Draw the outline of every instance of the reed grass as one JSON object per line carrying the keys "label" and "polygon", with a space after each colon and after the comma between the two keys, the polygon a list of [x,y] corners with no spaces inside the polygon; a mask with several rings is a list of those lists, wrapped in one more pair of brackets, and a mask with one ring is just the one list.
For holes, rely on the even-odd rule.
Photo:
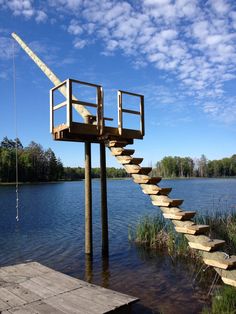
{"label": "reed grass", "polygon": [[[137,244],[152,248],[160,249],[162,250],[166,249],[172,257],[183,256],[199,259],[200,257],[196,250],[192,250],[188,245],[188,242],[184,235],[176,232],[171,222],[165,219],[160,215],[147,215],[140,218],[140,219],[134,228],[129,227],[129,240]],[[211,213],[207,213],[204,215],[197,215],[195,222],[199,224],[206,224],[210,226],[210,235],[214,238],[222,239],[226,241],[225,250],[230,255],[236,253],[236,213],[231,212],[229,213],[217,211]]]}
{"label": "reed grass", "polygon": [[187,241],[183,234],[180,234],[176,232],[173,226],[170,222],[165,220],[162,216],[158,215],[149,216],[145,216],[140,218],[135,228],[129,228],[129,232],[128,236],[130,241],[137,243],[135,244],[155,249],[163,250],[167,251],[172,258],[181,257],[192,257],[197,259],[201,257],[196,251],[191,249],[188,245]]}
{"label": "reed grass", "polygon": [[223,286],[216,290],[214,295],[212,298],[211,306],[210,308],[206,308],[206,307],[203,309],[202,314],[235,314],[236,312],[236,290],[234,287],[228,286]]}
{"label": "reed grass", "polygon": [[222,239],[226,241],[225,249],[226,253],[230,254],[235,254],[236,252],[236,213],[232,211],[228,212],[226,212],[216,211],[212,213],[208,213],[204,215],[199,215],[195,218],[196,223],[204,224],[208,224],[210,227],[210,234],[212,237]]}

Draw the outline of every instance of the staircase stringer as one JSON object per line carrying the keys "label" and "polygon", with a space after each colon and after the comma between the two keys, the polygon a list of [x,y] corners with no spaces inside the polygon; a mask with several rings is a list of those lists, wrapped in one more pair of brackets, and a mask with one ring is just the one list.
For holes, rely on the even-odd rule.
{"label": "staircase stringer", "polygon": [[[152,201],[152,204],[159,207],[165,219],[171,220],[174,225],[176,232],[183,233],[187,240],[189,247],[196,250],[201,254],[203,261],[206,265],[214,268],[221,278],[224,283],[236,287],[236,256],[231,256],[218,249],[223,246],[225,242],[224,240],[212,239],[209,235],[209,225],[197,225],[192,219],[195,214],[195,211],[186,211],[181,209],[180,206],[184,200],[172,199],[167,196],[171,192],[171,188],[162,188],[157,185],[161,180],[161,178],[148,176],[148,173],[152,170],[149,168],[139,166],[143,159],[144,158],[133,158],[134,149],[126,149],[124,143],[118,147],[120,141],[117,141],[118,146],[114,145],[114,141],[108,141],[107,144],[113,156],[116,157],[117,161],[124,166],[126,172],[132,176],[134,182],[140,185],[144,193],[149,195]],[[131,161],[134,159],[134,163]]]}

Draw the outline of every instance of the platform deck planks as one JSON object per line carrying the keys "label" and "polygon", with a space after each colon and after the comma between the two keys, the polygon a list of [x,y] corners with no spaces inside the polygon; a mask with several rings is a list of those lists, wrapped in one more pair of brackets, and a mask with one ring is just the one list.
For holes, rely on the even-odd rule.
{"label": "platform deck planks", "polygon": [[81,313],[85,314],[102,313],[131,313],[132,304],[138,301],[138,299],[130,296],[97,286],[61,273],[51,269],[36,262],[32,262],[9,266],[0,268],[0,314],[7,314],[13,313],[18,314],[30,314],[41,313],[45,314],[64,313]]}

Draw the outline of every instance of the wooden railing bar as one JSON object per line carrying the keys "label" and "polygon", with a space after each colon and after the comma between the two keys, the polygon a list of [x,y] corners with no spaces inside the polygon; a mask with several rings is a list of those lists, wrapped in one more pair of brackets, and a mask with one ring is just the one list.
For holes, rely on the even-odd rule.
{"label": "wooden railing bar", "polygon": [[141,97],[144,95],[139,94],[126,91],[120,90],[118,91],[121,92],[123,94],[125,94],[133,96]]}
{"label": "wooden railing bar", "polygon": [[122,112],[133,114],[138,115],[140,115],[140,112],[138,111],[126,109],[122,109]]}
{"label": "wooden railing bar", "polygon": [[89,86],[98,88],[99,87],[103,87],[100,85],[86,82],[73,79],[70,79],[71,82],[78,83],[80,84]]}
{"label": "wooden railing bar", "polygon": [[59,104],[54,106],[53,109],[54,111],[58,109],[62,108],[62,107],[67,105],[67,101],[65,101]]}
{"label": "wooden railing bar", "polygon": [[[113,121],[115,119],[108,117],[103,117],[103,119],[109,121]],[[95,115],[89,115],[92,117],[98,117]]]}
{"label": "wooden railing bar", "polygon": [[78,100],[76,100],[72,99],[72,103],[85,106],[97,108],[97,104],[95,104],[91,103]]}
{"label": "wooden railing bar", "polygon": [[62,82],[58,85],[52,88],[51,90],[54,91],[58,89],[67,83],[67,80],[66,80]]}
{"label": "wooden railing bar", "polygon": [[113,121],[114,119],[113,118],[105,117],[102,119],[109,121]]}

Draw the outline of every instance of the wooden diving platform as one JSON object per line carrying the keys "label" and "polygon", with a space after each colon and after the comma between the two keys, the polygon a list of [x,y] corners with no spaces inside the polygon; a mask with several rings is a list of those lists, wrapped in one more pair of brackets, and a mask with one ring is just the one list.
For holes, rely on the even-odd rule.
{"label": "wooden diving platform", "polygon": [[10,266],[0,268],[0,314],[7,314],[13,313],[18,314],[22,313],[29,314],[41,313],[46,314],[79,313],[77,314],[120,313],[131,313],[132,304],[139,300],[133,297],[94,285],[58,272],[36,262],[30,262],[21,264]]}

